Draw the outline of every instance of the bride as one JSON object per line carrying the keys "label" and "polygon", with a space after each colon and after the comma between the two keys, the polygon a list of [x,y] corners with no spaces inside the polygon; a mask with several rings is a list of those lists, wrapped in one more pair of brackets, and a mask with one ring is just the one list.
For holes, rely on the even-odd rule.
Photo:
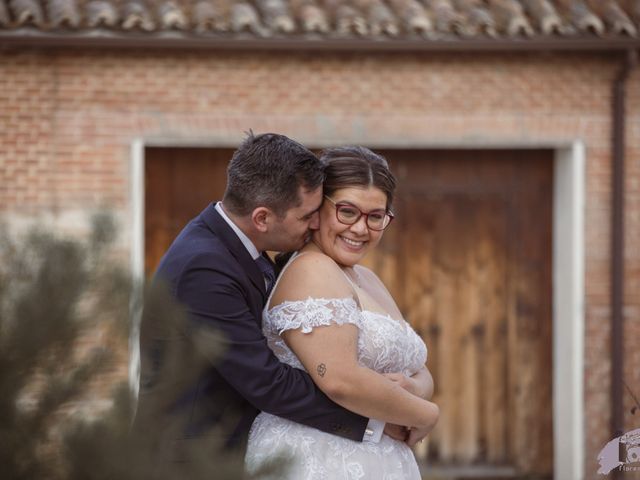
{"label": "bride", "polygon": [[[293,256],[285,266],[266,305],[263,317],[263,329],[270,346],[281,361],[309,372],[317,386],[337,404],[364,416],[407,427],[408,434],[405,442],[383,435],[379,443],[357,442],[333,435],[262,412],[252,424],[245,463],[250,473],[280,457],[287,457],[287,479],[421,479],[419,469],[409,445],[422,438],[434,427],[439,415],[438,407],[426,399],[431,393],[424,383],[409,377],[423,375],[427,352],[425,344],[404,319],[389,292],[373,272],[357,263],[380,241],[384,230],[392,221],[391,204],[396,182],[384,158],[363,147],[344,147],[325,150],[322,158],[326,165],[325,200],[319,210],[320,226],[313,234],[311,242]],[[400,384],[400,377],[410,380]]]}

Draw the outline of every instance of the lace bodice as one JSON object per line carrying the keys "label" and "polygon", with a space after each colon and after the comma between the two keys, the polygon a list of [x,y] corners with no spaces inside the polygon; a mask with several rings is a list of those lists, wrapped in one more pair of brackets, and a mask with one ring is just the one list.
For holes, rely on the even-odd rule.
{"label": "lace bodice", "polygon": [[360,364],[380,373],[401,372],[410,376],[425,364],[427,357],[427,350],[423,341],[404,320],[396,320],[387,315],[370,311],[360,311],[354,299],[350,298],[335,299],[309,298],[303,301],[287,301],[263,313],[263,330],[270,347],[281,361],[295,367],[303,369],[302,364],[281,338],[281,332],[292,329],[300,329],[304,333],[310,333],[314,328],[335,324],[354,324],[359,328],[358,347],[358,359]]}

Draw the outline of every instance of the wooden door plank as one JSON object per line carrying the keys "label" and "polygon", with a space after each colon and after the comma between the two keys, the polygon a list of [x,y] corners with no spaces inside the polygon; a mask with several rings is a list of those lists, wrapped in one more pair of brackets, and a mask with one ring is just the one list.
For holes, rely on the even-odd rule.
{"label": "wooden door plank", "polygon": [[233,151],[228,149],[178,148],[148,148],[145,153],[145,270],[147,275],[151,275],[168,247],[189,220],[195,216],[211,202],[221,199],[226,185],[226,167]]}
{"label": "wooden door plank", "polygon": [[[551,383],[549,379],[551,368],[551,275],[549,259],[551,255],[551,185],[545,179],[551,175],[551,163],[540,161],[529,168],[528,177],[514,174],[514,203],[519,213],[513,222],[517,243],[514,277],[517,348],[516,365],[518,372],[516,387],[516,415],[514,420],[517,438],[513,439],[516,450],[516,466],[522,473],[549,474],[552,470],[553,461],[552,444],[552,417],[544,405],[551,406]],[[532,229],[536,230],[536,235],[532,234]],[[526,216],[522,215],[523,210],[527,212]]]}
{"label": "wooden door plank", "polygon": [[475,253],[475,262],[478,273],[477,279],[478,295],[482,299],[479,323],[482,327],[481,354],[483,391],[480,408],[483,421],[480,441],[483,454],[482,459],[491,464],[498,465],[507,463],[507,412],[506,381],[507,364],[506,319],[506,227],[505,214],[506,208],[504,200],[497,198],[485,204],[484,212],[481,216],[484,220],[479,227],[478,241]]}
{"label": "wooden door plank", "polygon": [[151,161],[147,158],[145,162],[145,272],[148,277],[152,274],[160,260],[172,238],[169,237],[166,227],[167,218],[171,217],[171,191],[172,165],[165,152],[158,152],[157,160]]}

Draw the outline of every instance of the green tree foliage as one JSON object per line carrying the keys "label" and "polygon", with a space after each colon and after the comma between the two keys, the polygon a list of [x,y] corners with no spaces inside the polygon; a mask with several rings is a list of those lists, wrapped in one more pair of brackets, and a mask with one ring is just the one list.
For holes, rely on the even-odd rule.
{"label": "green tree foliage", "polygon": [[[111,216],[103,214],[94,217],[90,237],[84,241],[73,240],[37,229],[12,237],[6,229],[0,229],[0,474],[3,479],[69,479],[73,480],[140,479],[226,479],[243,478],[241,455],[220,451],[219,445],[211,444],[192,452],[188,468],[181,464],[178,471],[169,464],[159,470],[152,459],[154,440],[143,428],[136,434],[130,433],[135,406],[126,381],[114,385],[111,397],[113,408],[92,415],[73,413],[79,411],[96,385],[114,378],[113,372],[126,363],[132,310],[141,309],[142,305],[132,306],[133,287],[129,273],[114,260],[111,247],[116,236],[116,229]],[[145,310],[162,311],[160,321],[175,322],[176,318],[185,318],[179,307],[160,291],[148,291],[145,295]],[[175,358],[167,364],[176,372],[189,371],[184,358]],[[272,475],[277,478],[283,462],[275,462],[257,476]],[[100,332],[100,341],[82,341]]]}

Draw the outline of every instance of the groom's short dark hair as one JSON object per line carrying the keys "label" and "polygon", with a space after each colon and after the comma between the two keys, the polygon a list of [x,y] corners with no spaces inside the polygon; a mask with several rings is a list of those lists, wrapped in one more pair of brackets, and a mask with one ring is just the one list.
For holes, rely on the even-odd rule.
{"label": "groom's short dark hair", "polygon": [[268,207],[280,217],[284,217],[289,209],[300,205],[299,189],[300,185],[307,190],[313,190],[321,186],[324,180],[323,164],[314,153],[299,143],[283,135],[268,133],[256,135],[249,131],[248,136],[234,153],[227,169],[227,185],[223,198],[224,206],[237,215],[247,215],[260,206]]}

